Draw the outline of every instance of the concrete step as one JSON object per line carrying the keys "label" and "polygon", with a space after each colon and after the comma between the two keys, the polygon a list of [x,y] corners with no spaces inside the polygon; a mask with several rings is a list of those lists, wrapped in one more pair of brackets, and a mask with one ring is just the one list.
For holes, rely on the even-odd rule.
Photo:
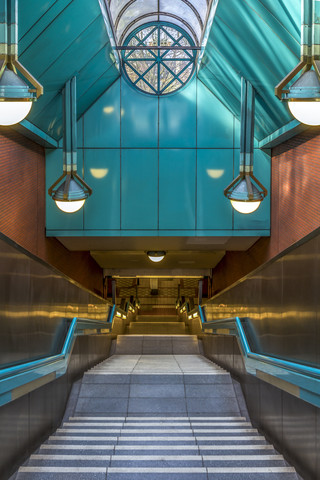
{"label": "concrete step", "polygon": [[193,335],[184,335],[186,334],[178,335],[138,335],[119,335],[117,338],[115,354],[120,355],[138,355],[147,355],[151,354],[158,355],[167,354],[182,355],[180,354],[196,355],[200,354],[197,336]]}
{"label": "concrete step", "polygon": [[147,322],[151,323],[164,322],[166,323],[171,322],[178,322],[180,321],[178,316],[176,315],[168,316],[170,315],[141,315],[141,314],[137,317],[136,321],[141,323],[142,322]]}
{"label": "concrete step", "polygon": [[162,334],[167,335],[171,335],[175,334],[179,335],[187,333],[186,326],[184,322],[131,322],[126,329],[126,333],[130,335],[139,334],[148,334],[157,335]]}
{"label": "concrete step", "polygon": [[[114,355],[85,374],[82,382],[73,416],[69,417],[29,459],[19,472],[15,480],[147,480],[298,480],[295,471],[252,425],[248,419],[240,413],[239,404],[230,375],[200,355],[149,355],[133,354],[129,355]],[[124,336],[122,347],[130,345]]]}

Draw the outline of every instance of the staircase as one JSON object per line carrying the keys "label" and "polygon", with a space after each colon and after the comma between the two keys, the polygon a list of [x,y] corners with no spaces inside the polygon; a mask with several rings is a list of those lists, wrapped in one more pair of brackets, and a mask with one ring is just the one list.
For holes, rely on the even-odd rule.
{"label": "staircase", "polygon": [[[69,406],[70,414],[61,426],[19,470],[16,480],[198,480],[297,480],[297,474],[249,422],[241,396],[237,396],[230,374],[197,353],[198,344],[196,337],[190,339],[194,354],[165,354],[164,345],[148,337],[149,347],[153,344],[154,354],[118,354],[129,350],[139,352],[143,349],[144,336],[139,344],[133,341],[137,338],[124,336],[117,339],[116,354],[85,373],[74,405]],[[171,344],[172,352],[182,351],[187,348],[186,337],[164,337]]]}
{"label": "staircase", "polygon": [[187,334],[187,328],[184,322],[179,321],[177,316],[149,315],[139,315],[138,320],[131,322],[130,323],[126,330],[126,334],[142,335],[150,334],[153,335],[180,335]]}

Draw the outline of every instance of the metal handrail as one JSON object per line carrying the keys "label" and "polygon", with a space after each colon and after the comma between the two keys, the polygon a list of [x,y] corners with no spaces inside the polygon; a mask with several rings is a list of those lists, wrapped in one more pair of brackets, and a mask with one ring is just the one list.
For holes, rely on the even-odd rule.
{"label": "metal handrail", "polygon": [[243,355],[245,366],[248,372],[254,375],[257,375],[257,370],[261,371],[270,376],[280,380],[278,387],[282,389],[281,381],[299,387],[299,394],[300,398],[320,408],[320,388],[319,384],[320,378],[320,368],[297,363],[289,360],[285,360],[269,355],[253,352],[250,347],[246,334],[241,321],[247,318],[232,317],[234,318],[219,319],[207,322],[203,322],[202,327],[203,331],[210,329],[220,330],[223,326],[228,332],[227,334],[237,337],[241,353]]}
{"label": "metal handrail", "polygon": [[214,325],[219,327],[224,326],[228,327],[230,330],[230,325],[234,327],[233,330],[237,333],[240,340],[242,349],[245,356],[271,364],[276,366],[283,367],[290,370],[300,374],[305,374],[313,376],[320,378],[320,369],[318,368],[312,367],[287,360],[283,360],[269,355],[253,352],[250,347],[244,330],[239,317],[234,317],[232,318],[215,320],[207,322],[203,324],[203,329],[212,328]]}
{"label": "metal handrail", "polygon": [[[107,321],[84,318],[80,318],[74,317],[71,321],[60,353],[35,360],[18,364],[0,369],[0,407],[18,397],[17,396],[16,390],[27,384],[38,381],[43,377],[47,377],[48,382],[63,375],[67,370],[70,357],[76,336],[81,334],[83,330],[110,330],[112,327],[112,318],[110,323]],[[114,315],[117,309],[112,309]],[[15,390],[15,395],[12,394]]]}

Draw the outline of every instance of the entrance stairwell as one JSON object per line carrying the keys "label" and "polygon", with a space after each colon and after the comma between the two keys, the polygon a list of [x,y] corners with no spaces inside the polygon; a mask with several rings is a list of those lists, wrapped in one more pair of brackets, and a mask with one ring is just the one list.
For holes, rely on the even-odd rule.
{"label": "entrance stairwell", "polygon": [[202,356],[196,336],[177,336],[124,335],[118,336],[114,355],[85,373],[81,382],[75,385],[64,420],[61,426],[19,470],[16,480],[212,480],[298,480],[296,473],[252,425],[247,415],[243,400],[229,373]]}

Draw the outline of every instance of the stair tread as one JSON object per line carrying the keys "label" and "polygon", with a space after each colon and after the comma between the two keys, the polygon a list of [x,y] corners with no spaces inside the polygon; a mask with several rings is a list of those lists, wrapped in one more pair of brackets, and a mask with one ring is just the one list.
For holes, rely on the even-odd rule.
{"label": "stair tread", "polygon": [[198,354],[190,355],[152,355],[122,355],[116,354],[98,365],[84,375],[74,413],[40,447],[19,470],[16,480],[106,480],[168,480],[251,480],[298,480],[294,468],[287,465],[282,455],[277,452],[240,412],[230,374]]}

